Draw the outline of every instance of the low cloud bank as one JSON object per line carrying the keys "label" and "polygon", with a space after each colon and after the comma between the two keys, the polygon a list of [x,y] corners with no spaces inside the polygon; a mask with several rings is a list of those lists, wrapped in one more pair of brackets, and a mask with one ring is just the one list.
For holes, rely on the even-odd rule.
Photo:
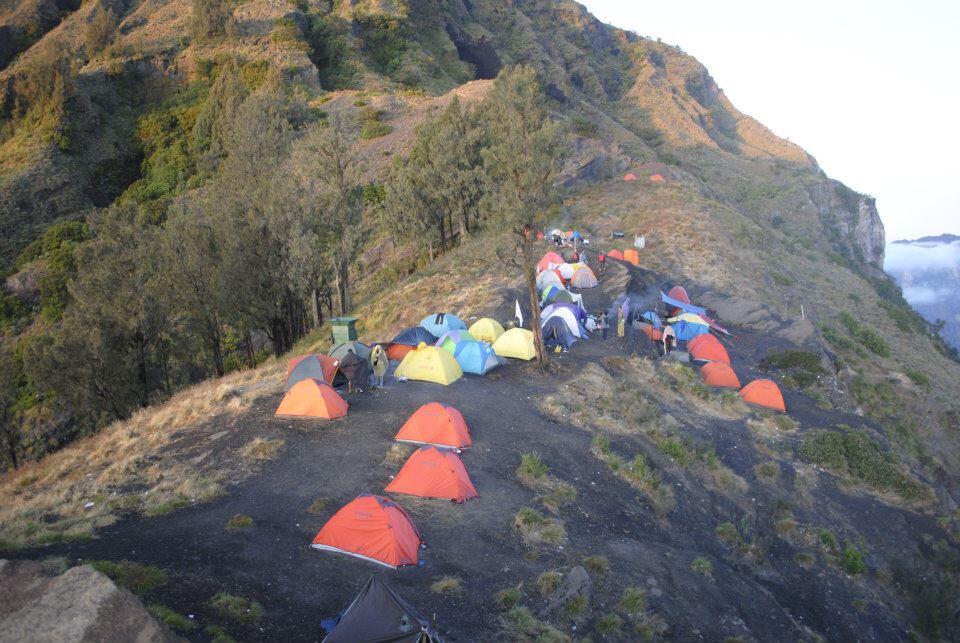
{"label": "low cloud bank", "polygon": [[928,269],[946,269],[960,267],[960,242],[953,243],[919,244],[889,244],[886,248],[884,268],[889,272],[905,272]]}

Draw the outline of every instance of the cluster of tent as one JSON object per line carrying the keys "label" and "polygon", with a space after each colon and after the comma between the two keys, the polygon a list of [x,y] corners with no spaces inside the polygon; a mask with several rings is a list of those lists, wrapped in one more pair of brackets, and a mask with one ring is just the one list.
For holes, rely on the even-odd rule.
{"label": "cluster of tent", "polygon": [[558,253],[552,251],[546,253],[537,264],[537,286],[541,291],[552,285],[561,288],[569,287],[583,289],[596,287],[599,283],[593,270],[583,262],[569,263]]}
{"label": "cluster of tent", "polygon": [[[700,372],[706,384],[713,387],[737,389],[741,398],[748,403],[784,412],[786,408],[782,393],[776,383],[768,379],[757,379],[744,386],[733,369],[728,352],[718,338],[717,334],[729,335],[729,331],[708,316],[705,309],[693,305],[684,286],[675,286],[667,293],[661,293],[661,300],[666,304],[668,316],[667,321],[678,343],[684,342],[691,361],[700,366]],[[643,321],[643,330],[652,341],[661,341],[665,331],[660,317],[652,311],[646,311],[640,317]]]}
{"label": "cluster of tent", "polygon": [[632,248],[622,250],[618,249],[613,249],[607,253],[607,257],[614,259],[631,263],[632,265],[639,266],[639,255],[637,249]]}
{"label": "cluster of tent", "polygon": [[547,346],[567,349],[578,340],[588,338],[588,326],[595,328],[582,302],[582,296],[572,292],[565,287],[564,274],[572,275],[566,281],[572,288],[592,287],[598,284],[596,278],[591,269],[583,264],[556,263],[563,260],[561,256],[553,252],[547,252],[538,263],[537,285],[540,293],[541,317],[541,327],[544,340]]}
{"label": "cluster of tent", "polygon": [[[451,407],[433,401],[420,407],[404,424],[394,438],[398,441],[419,445],[386,488],[386,492],[426,498],[444,499],[459,503],[478,496],[459,454],[460,450],[471,446],[472,440],[462,413]],[[422,537],[408,514],[398,503],[384,496],[363,493],[337,511],[322,527],[311,544],[312,548],[346,554],[392,568],[419,564],[419,552],[423,545]]]}
{"label": "cluster of tent", "polygon": [[[658,173],[654,173],[649,176],[649,181],[656,183],[665,183],[666,179],[662,175]],[[624,175],[623,180],[629,182],[638,180],[638,177],[633,172],[629,172]]]}

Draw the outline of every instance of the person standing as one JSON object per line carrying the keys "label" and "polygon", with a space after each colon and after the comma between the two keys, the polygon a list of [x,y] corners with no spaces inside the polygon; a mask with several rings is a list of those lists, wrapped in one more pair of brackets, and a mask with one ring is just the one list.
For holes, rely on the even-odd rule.
{"label": "person standing", "polygon": [[618,305],[617,312],[617,333],[619,338],[623,338],[625,334],[626,322],[626,315],[623,309],[623,305]]}
{"label": "person standing", "polygon": [[601,274],[605,274],[606,258],[606,254],[601,251],[598,255],[598,260],[600,272]]}
{"label": "person standing", "polygon": [[607,340],[608,338],[609,322],[607,316],[607,312],[603,311],[600,316],[598,323],[599,328],[601,331],[603,340]]}

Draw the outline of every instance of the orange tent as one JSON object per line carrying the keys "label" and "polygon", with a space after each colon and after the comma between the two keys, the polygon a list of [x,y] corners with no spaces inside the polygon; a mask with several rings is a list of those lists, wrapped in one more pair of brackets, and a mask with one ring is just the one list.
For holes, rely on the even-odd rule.
{"label": "orange tent", "polygon": [[307,417],[333,419],[345,416],[349,407],[348,403],[327,383],[313,378],[309,378],[300,381],[293,385],[283,398],[275,413],[276,417]]}
{"label": "orange tent", "polygon": [[623,178],[624,181],[633,181],[637,180],[637,176],[631,172],[632,173],[627,173]]}
{"label": "orange tent", "polygon": [[462,448],[471,446],[472,442],[466,423],[460,412],[454,408],[435,402],[431,402],[420,407],[407,421],[401,428],[395,437],[398,441],[439,446]]}
{"label": "orange tent", "polygon": [[385,351],[389,360],[398,360],[402,361],[406,354],[413,350],[416,347],[402,344],[388,344]]}
{"label": "orange tent", "polygon": [[639,265],[639,257],[638,253],[636,249],[631,248],[624,251],[623,255],[623,259],[629,262],[634,265]]}
{"label": "orange tent", "polygon": [[453,450],[432,446],[423,446],[411,455],[392,482],[386,487],[385,491],[428,498],[441,498],[459,502],[465,501],[478,495],[461,460]]}
{"label": "orange tent", "polygon": [[361,494],[331,517],[315,537],[311,546],[317,549],[343,553],[394,568],[404,565],[416,565],[422,540],[410,517],[397,503],[385,497],[369,494]]}
{"label": "orange tent", "polygon": [[687,292],[684,287],[679,285],[674,287],[666,294],[673,299],[675,299],[687,304],[691,304],[691,300]]}
{"label": "orange tent", "polygon": [[741,389],[740,394],[741,398],[748,403],[774,409],[782,412],[786,412],[785,403],[778,385],[773,381],[766,379],[759,379],[751,382]]}
{"label": "orange tent", "polygon": [[720,362],[730,365],[730,359],[725,347],[721,344],[717,338],[707,333],[699,335],[687,344],[688,351],[692,359],[697,360],[715,362]]}
{"label": "orange tent", "polygon": [[619,260],[623,260],[624,256],[623,252],[619,249],[613,249],[606,255],[610,258]]}
{"label": "orange tent", "polygon": [[539,272],[548,269],[551,264],[561,264],[565,263],[563,257],[557,253],[552,251],[546,253],[540,260],[537,265],[537,271]]}
{"label": "orange tent", "polygon": [[739,389],[741,384],[736,374],[728,364],[721,362],[709,362],[700,369],[706,384],[715,387],[719,387]]}
{"label": "orange tent", "polygon": [[656,183],[665,183],[665,178],[661,175],[657,173],[650,175],[650,181]]}
{"label": "orange tent", "polygon": [[648,337],[652,341],[662,341],[662,333],[660,330],[653,328],[653,326],[649,324],[644,324],[643,331]]}

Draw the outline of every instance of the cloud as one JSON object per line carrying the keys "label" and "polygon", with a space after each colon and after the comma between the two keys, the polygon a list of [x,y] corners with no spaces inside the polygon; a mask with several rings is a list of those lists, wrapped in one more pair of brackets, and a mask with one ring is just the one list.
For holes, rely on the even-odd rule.
{"label": "cloud", "polygon": [[922,305],[936,303],[950,297],[951,295],[950,291],[946,289],[941,289],[922,286],[903,287],[903,297],[912,305]]}
{"label": "cloud", "polygon": [[960,267],[960,241],[949,244],[944,243],[930,244],[889,244],[886,248],[884,267],[887,272],[907,272],[920,269],[946,269]]}

